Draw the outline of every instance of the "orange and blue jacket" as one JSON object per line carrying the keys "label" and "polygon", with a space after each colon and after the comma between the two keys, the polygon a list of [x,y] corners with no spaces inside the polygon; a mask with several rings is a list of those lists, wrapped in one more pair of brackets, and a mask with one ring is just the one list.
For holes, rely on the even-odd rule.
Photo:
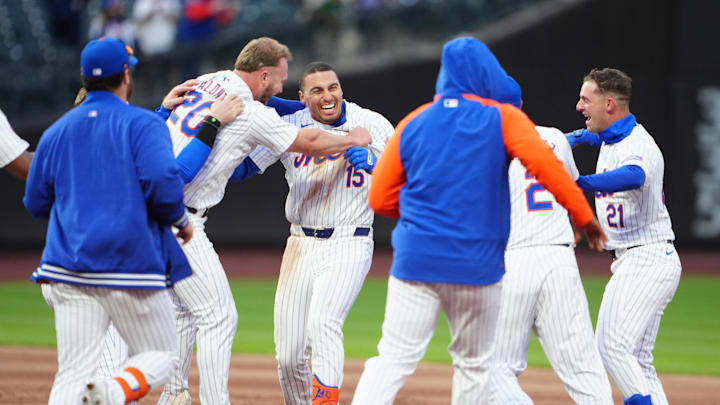
{"label": "orange and blue jacket", "polygon": [[416,109],[401,121],[375,167],[369,193],[369,204],[376,213],[399,219],[392,235],[394,258],[390,274],[403,280],[474,285],[488,285],[498,282],[504,274],[504,254],[510,227],[510,209],[508,175],[509,162],[515,157],[544,185],[569,212],[574,223],[582,227],[592,221],[593,214],[583,194],[548,146],[538,135],[531,120],[520,110],[514,106],[493,101],[502,98],[507,89],[507,75],[488,48],[479,40],[459,37],[444,46],[435,100]]}

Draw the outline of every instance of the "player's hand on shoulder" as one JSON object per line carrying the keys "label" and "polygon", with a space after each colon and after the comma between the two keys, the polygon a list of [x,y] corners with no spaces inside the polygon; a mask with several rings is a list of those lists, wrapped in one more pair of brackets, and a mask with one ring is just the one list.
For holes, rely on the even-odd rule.
{"label": "player's hand on shoulder", "polygon": [[183,102],[184,96],[187,92],[192,91],[200,82],[196,79],[190,79],[172,88],[170,92],[163,98],[162,106],[170,111]]}
{"label": "player's hand on shoulder", "polygon": [[345,153],[344,156],[349,162],[353,166],[358,169],[362,169],[371,174],[377,162],[378,158],[371,152],[365,147],[356,147],[358,146],[349,148]]}
{"label": "player's hand on shoulder", "polygon": [[348,136],[352,139],[355,144],[355,146],[359,146],[363,147],[368,145],[372,143],[372,138],[369,132],[366,128],[362,127],[355,127],[348,132]]}
{"label": "player's hand on shoulder", "polygon": [[226,94],[212,104],[209,114],[210,115],[220,121],[221,125],[224,125],[234,120],[237,116],[241,114],[244,109],[244,104],[241,98],[234,94],[229,96]]}
{"label": "player's hand on shoulder", "polygon": [[598,219],[593,218],[591,222],[581,228],[583,231],[587,240],[589,247],[597,251],[602,251],[605,247],[607,241],[607,237],[601,227],[597,220]]}

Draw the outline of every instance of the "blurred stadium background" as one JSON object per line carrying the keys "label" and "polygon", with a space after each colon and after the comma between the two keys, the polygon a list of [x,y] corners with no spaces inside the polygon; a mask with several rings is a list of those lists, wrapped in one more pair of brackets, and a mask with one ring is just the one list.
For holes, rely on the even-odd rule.
{"label": "blurred stadium background", "polygon": [[[574,109],[582,77],[590,68],[610,66],[624,70],[634,78],[633,112],[655,138],[665,156],[665,193],[679,247],[717,250],[720,242],[720,57],[718,50],[720,2],[714,0],[172,0],[0,0],[0,105],[18,134],[30,142],[33,151],[44,129],[69,108],[79,87],[79,54],[87,40],[103,34],[122,37],[134,44],[141,63],[136,67],[133,103],[153,109],[173,85],[198,74],[231,67],[243,44],[257,36],[271,36],[287,44],[295,55],[282,97],[297,98],[297,79],[305,63],[321,59],[333,65],[339,74],[346,98],[384,114],[394,125],[417,105],[432,99],[442,43],[460,34],[473,35],[488,43],[508,72],[516,78],[524,90],[524,109],[535,122],[568,131],[583,126],[583,119]],[[274,167],[266,174],[243,183],[230,185],[224,201],[209,214],[209,236],[222,248],[283,246],[288,230],[283,208],[287,188],[281,167]],[[32,219],[21,206],[24,184],[0,170],[2,224],[0,228],[0,250],[39,249],[44,244],[45,222]],[[393,221],[377,218],[376,247],[388,247]],[[594,171],[595,152],[584,149],[575,155],[582,173]]]}

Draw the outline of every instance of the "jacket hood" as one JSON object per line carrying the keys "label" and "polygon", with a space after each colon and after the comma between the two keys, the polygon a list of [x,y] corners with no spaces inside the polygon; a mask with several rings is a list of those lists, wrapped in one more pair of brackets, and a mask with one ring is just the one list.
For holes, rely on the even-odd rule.
{"label": "jacket hood", "polygon": [[502,97],[506,103],[508,99],[519,100],[520,89],[516,82],[507,74],[489,48],[482,41],[469,37],[461,37],[444,44],[441,61],[441,67],[436,84],[436,94],[469,93],[482,97],[499,101]]}

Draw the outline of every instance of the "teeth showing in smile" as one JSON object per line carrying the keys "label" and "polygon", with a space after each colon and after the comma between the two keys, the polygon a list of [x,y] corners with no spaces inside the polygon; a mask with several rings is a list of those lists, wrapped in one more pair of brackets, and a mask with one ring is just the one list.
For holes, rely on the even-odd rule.
{"label": "teeth showing in smile", "polygon": [[321,106],[321,109],[326,110],[330,110],[334,108],[335,107],[335,103],[331,103],[333,104],[328,104]]}

